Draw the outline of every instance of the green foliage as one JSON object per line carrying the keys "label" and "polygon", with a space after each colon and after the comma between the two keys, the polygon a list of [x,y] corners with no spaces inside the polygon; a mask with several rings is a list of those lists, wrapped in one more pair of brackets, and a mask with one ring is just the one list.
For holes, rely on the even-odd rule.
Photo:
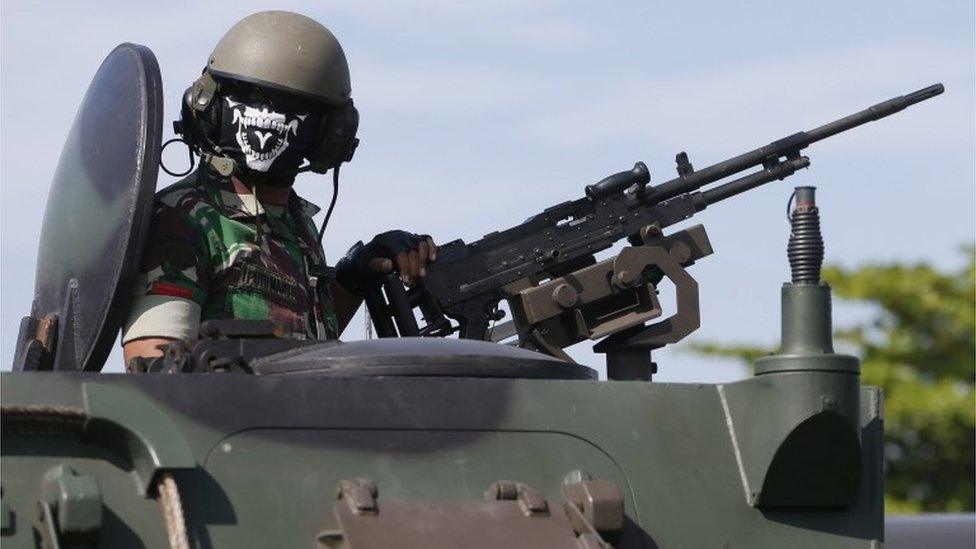
{"label": "green foliage", "polygon": [[[862,360],[862,383],[884,389],[885,413],[886,511],[892,512],[974,511],[974,448],[976,444],[976,395],[976,247],[965,247],[966,267],[956,272],[942,272],[926,264],[905,265],[901,264],[867,265],[852,269],[833,266],[824,269],[824,279],[831,285],[837,298],[872,305],[875,314],[871,320],[836,332],[836,340],[853,347]],[[700,343],[695,350],[704,354],[731,357],[749,362],[772,351],[752,346],[726,346]]]}
{"label": "green foliage", "polygon": [[758,358],[771,354],[770,350],[748,345],[738,346],[729,346],[718,344],[705,342],[691,343],[691,349],[696,352],[707,355],[712,355],[738,359],[750,366]]}

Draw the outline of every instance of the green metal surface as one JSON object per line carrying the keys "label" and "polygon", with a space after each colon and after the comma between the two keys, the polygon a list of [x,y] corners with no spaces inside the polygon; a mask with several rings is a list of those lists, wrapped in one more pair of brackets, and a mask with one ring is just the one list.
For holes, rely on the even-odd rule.
{"label": "green metal surface", "polygon": [[139,394],[128,390],[123,386],[85,382],[81,387],[88,416],[86,436],[110,447],[115,447],[132,462],[140,493],[148,495],[153,489],[154,481],[161,470],[189,469],[195,467],[196,462],[181,433],[165,412]]}
{"label": "green metal surface", "polygon": [[758,359],[755,363],[755,374],[759,375],[776,372],[797,371],[825,371],[856,374],[860,374],[860,366],[856,357],[834,353],[832,341],[831,296],[829,284],[784,284],[781,291],[782,311],[781,317],[782,337],[780,352],[775,355]]}
{"label": "green metal surface", "polygon": [[[413,500],[477,499],[491,481],[505,479],[528,483],[550,500],[560,501],[563,478],[575,469],[616,482],[623,494],[627,519],[619,547],[873,547],[882,536],[879,391],[848,384],[834,389],[823,373],[782,373],[783,383],[768,375],[724,385],[572,381],[414,378],[343,379],[217,375],[158,376],[3,374],[0,394],[5,405],[37,403],[70,405],[79,403],[90,379],[140,396],[173,423],[199,467],[175,474],[183,494],[190,534],[204,547],[314,546],[315,533],[330,527],[337,480],[363,476],[375,480],[383,497]],[[748,502],[731,430],[740,438],[781,436],[810,407],[820,410],[822,392],[855,405],[841,405],[838,412],[855,421],[863,448],[857,498],[851,507],[815,507],[804,510],[755,507]],[[133,546],[155,547],[163,543],[162,523],[156,503],[142,498],[128,458],[101,446],[63,439],[4,438],[5,499],[18,514],[32,509],[41,474],[60,462],[99,479],[108,509],[102,539],[115,540],[127,535]],[[748,481],[765,460],[764,453],[744,451]],[[792,397],[799,391],[818,395],[805,400]]]}

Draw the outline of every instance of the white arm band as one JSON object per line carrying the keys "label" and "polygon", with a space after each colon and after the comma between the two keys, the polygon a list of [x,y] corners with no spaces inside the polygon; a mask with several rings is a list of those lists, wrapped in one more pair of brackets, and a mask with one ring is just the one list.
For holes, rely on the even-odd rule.
{"label": "white arm band", "polygon": [[197,337],[202,313],[200,305],[191,300],[173,296],[153,295],[141,295],[135,297],[123,329],[122,340],[123,345],[133,340],[143,338],[168,338],[185,340]]}

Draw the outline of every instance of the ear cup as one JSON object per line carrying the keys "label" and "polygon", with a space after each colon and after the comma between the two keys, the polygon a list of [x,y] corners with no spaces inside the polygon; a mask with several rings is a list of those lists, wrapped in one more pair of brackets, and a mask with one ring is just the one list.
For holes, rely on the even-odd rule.
{"label": "ear cup", "polygon": [[179,120],[174,122],[173,126],[175,133],[181,135],[186,142],[192,146],[199,146],[199,141],[196,137],[197,132],[195,116],[192,112],[190,105],[192,102],[192,87],[188,87],[184,92],[181,103]]}
{"label": "ear cup", "polygon": [[182,136],[191,146],[201,150],[209,150],[212,146],[214,137],[213,133],[219,126],[220,110],[216,104],[217,93],[220,85],[205,71],[184,93],[180,111],[180,120],[174,123],[174,131]]}
{"label": "ear cup", "polygon": [[351,99],[348,104],[326,114],[317,143],[308,159],[311,166],[311,170],[317,173],[324,173],[329,170],[351,160],[359,141],[356,137],[359,123],[359,114]]}

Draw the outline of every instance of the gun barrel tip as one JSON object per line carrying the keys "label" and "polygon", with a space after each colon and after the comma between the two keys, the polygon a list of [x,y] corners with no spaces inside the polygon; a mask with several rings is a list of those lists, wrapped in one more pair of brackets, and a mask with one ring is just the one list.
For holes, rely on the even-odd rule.
{"label": "gun barrel tip", "polygon": [[916,91],[905,96],[908,105],[915,104],[930,99],[943,93],[945,88],[942,83],[937,83]]}

